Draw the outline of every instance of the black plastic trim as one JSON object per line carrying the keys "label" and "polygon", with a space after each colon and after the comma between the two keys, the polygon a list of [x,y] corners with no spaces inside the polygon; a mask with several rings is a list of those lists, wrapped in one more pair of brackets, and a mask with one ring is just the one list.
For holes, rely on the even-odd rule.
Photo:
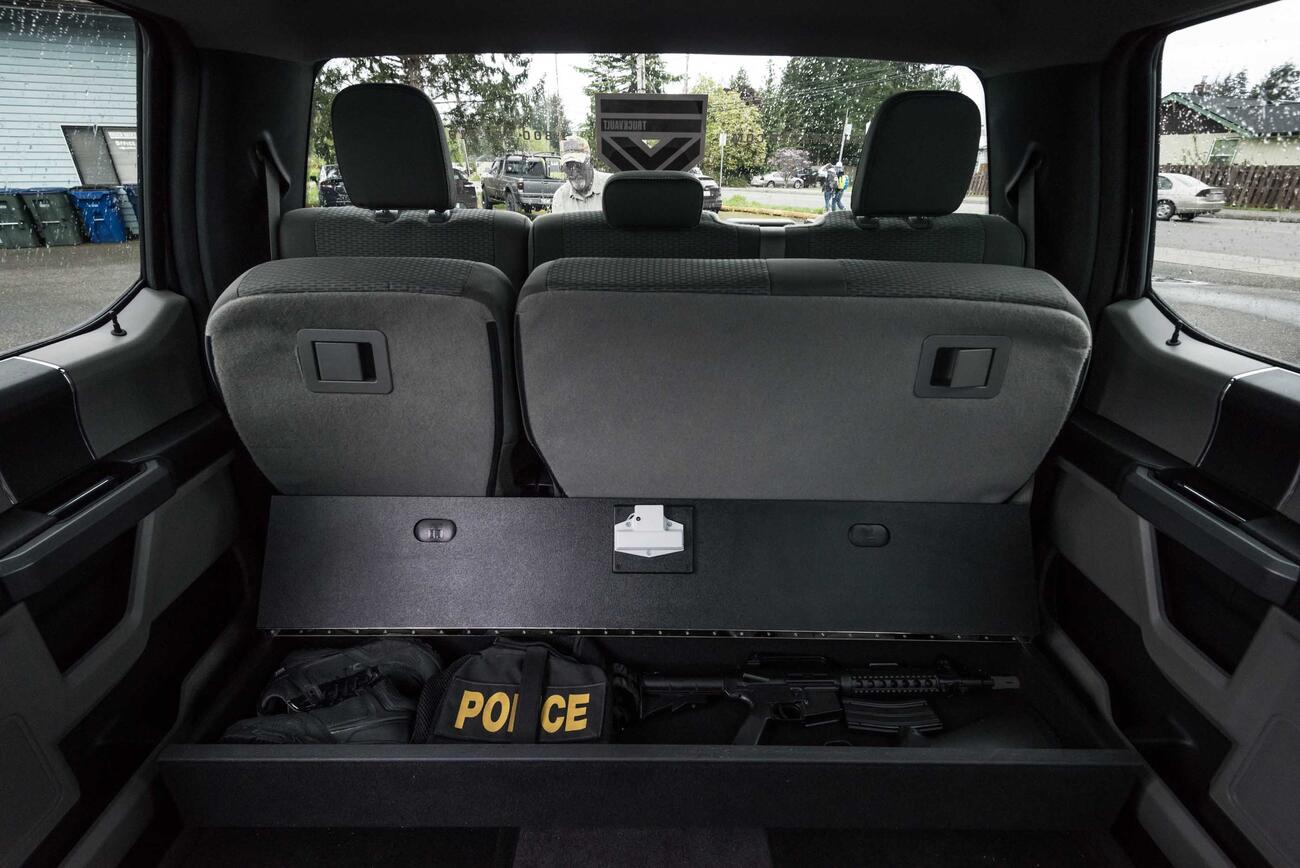
{"label": "black plastic trim", "polygon": [[1121,501],[1160,530],[1228,575],[1252,593],[1277,605],[1285,605],[1300,582],[1300,566],[1158,479],[1147,468],[1136,468],[1127,475],[1120,490]]}
{"label": "black plastic trim", "polygon": [[50,586],[69,570],[126,531],[167,500],[176,490],[171,474],[161,462],[152,461],[144,463],[137,472],[86,505],[66,520],[59,522],[0,559],[0,586],[10,601],[17,602]]}

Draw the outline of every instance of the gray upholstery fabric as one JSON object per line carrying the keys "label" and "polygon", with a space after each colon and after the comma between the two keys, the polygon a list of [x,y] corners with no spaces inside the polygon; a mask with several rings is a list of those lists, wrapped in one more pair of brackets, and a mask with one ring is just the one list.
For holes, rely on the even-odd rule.
{"label": "gray upholstery fabric", "polygon": [[828,214],[810,223],[786,227],[786,258],[843,259],[865,259],[928,262],[960,262],[1023,265],[1025,252],[1024,238],[1018,227],[998,215],[954,214],[932,218],[915,226],[902,218],[857,219],[847,211]]}
{"label": "gray upholstery fabric", "polygon": [[391,221],[380,220],[371,210],[355,207],[297,209],[284,214],[280,226],[281,255],[285,258],[325,256],[365,256],[455,258],[494,265],[506,275],[517,289],[527,276],[527,255],[530,220],[521,214],[481,209],[455,209],[442,216],[446,218],[430,220],[428,211],[402,211]]}
{"label": "gray upholstery fabric", "polygon": [[625,171],[613,174],[606,182],[602,196],[602,210],[607,223],[614,227],[690,228],[699,225],[703,207],[703,188],[696,178],[686,172],[658,171]]}
{"label": "gray upholstery fabric", "polygon": [[[517,311],[521,384],[531,435],[563,490],[571,496],[1003,502],[1028,482],[1065,420],[1091,345],[1084,312],[1064,288],[1045,273],[1001,267],[781,260],[749,263],[640,263],[603,289],[598,284],[620,272],[596,260],[543,265],[527,281]],[[1010,337],[1009,363],[1000,393],[991,399],[921,398],[913,394],[923,341],[934,334]]]}
{"label": "gray upholstery fabric", "polygon": [[647,227],[632,229],[611,226],[601,213],[543,214],[533,221],[530,239],[530,260],[534,268],[543,263],[566,257],[662,258],[667,259],[702,258],[722,259],[755,258],[759,256],[761,233],[759,227],[725,223],[709,212],[700,214],[698,225],[687,228]]}
{"label": "gray upholstery fabric", "polygon": [[[514,293],[505,276],[489,265],[453,260],[320,257],[266,262],[241,275],[217,300],[206,326],[215,376],[237,431],[257,465],[277,489],[286,494],[390,495],[483,495],[511,489],[507,462],[518,432],[509,313]],[[295,346],[301,329],[379,330],[386,337],[393,387],[388,394],[319,393],[306,388]]]}
{"label": "gray upholstery fabric", "polygon": [[335,96],[331,111],[332,129],[341,173],[353,204],[370,209],[399,209],[418,208],[442,211],[451,207],[454,189],[445,130],[434,104],[422,90],[408,85],[367,83],[348,86]]}
{"label": "gray upholstery fabric", "polygon": [[962,204],[975,165],[980,128],[979,110],[968,97],[952,91],[914,91],[895,94],[880,105],[867,129],[857,175],[854,179],[851,203],[852,214],[863,216],[936,216],[950,214]]}

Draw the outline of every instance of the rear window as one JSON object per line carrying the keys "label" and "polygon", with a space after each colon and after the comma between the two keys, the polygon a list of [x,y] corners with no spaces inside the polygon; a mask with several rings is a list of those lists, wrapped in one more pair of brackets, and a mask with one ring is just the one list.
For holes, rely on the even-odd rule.
{"label": "rear window", "polygon": [[[336,162],[327,111],[335,94],[349,84],[372,81],[405,82],[421,87],[437,105],[447,129],[452,161],[477,184],[486,175],[565,181],[561,158],[565,139],[583,139],[592,152],[596,171],[613,171],[598,152],[595,94],[704,94],[709,98],[696,176],[716,179],[723,189],[705,203],[723,219],[778,216],[802,221],[849,205],[863,139],[874,110],[890,95],[906,90],[939,89],[961,91],[984,112],[983,90],[976,75],[965,67],[854,58],[676,54],[597,54],[498,54],[339,58],[327,62],[317,79],[308,174],[320,178],[320,166]],[[971,157],[971,183],[961,211],[986,212],[988,156],[982,133],[978,152]],[[548,205],[507,196],[499,182],[488,182],[478,201],[458,204],[501,208],[522,205],[529,214],[544,212]],[[309,185],[309,204],[347,204],[346,197]],[[825,190],[827,175],[844,173],[840,191]],[[661,141],[649,136],[640,145],[652,152]]]}

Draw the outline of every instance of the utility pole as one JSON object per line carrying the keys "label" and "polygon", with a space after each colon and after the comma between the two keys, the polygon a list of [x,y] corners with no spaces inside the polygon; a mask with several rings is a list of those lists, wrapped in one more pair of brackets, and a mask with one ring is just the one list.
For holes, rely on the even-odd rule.
{"label": "utility pole", "polygon": [[636,54],[637,72],[637,93],[646,93],[646,63],[644,54]]}
{"label": "utility pole", "polygon": [[727,133],[723,131],[719,133],[720,155],[718,184],[721,189],[725,184],[723,172],[725,159],[725,148],[727,141]]}
{"label": "utility pole", "polygon": [[839,150],[839,155],[837,159],[837,163],[842,163],[843,154],[846,141],[850,133],[851,129],[848,122],[848,110],[846,109],[842,130],[841,143]]}

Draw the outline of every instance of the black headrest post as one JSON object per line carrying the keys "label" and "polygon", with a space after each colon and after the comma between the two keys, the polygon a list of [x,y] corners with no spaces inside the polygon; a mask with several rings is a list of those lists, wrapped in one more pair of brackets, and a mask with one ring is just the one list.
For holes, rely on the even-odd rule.
{"label": "black headrest post", "polygon": [[436,108],[425,92],[409,85],[368,83],[349,86],[336,95],[331,112],[333,133],[341,173],[352,204],[377,211],[411,209],[445,211],[452,207],[454,187],[446,133]]}
{"label": "black headrest post", "polygon": [[953,91],[914,91],[895,94],[881,104],[867,129],[857,175],[853,181],[852,212],[856,217],[931,217],[951,214],[959,208],[968,190],[977,159],[981,121],[978,108],[968,97]]}
{"label": "black headrest post", "polygon": [[699,180],[689,173],[670,171],[623,171],[610,176],[604,187],[602,207],[606,222],[613,226],[623,228],[690,228],[699,225],[703,208],[703,188]]}

